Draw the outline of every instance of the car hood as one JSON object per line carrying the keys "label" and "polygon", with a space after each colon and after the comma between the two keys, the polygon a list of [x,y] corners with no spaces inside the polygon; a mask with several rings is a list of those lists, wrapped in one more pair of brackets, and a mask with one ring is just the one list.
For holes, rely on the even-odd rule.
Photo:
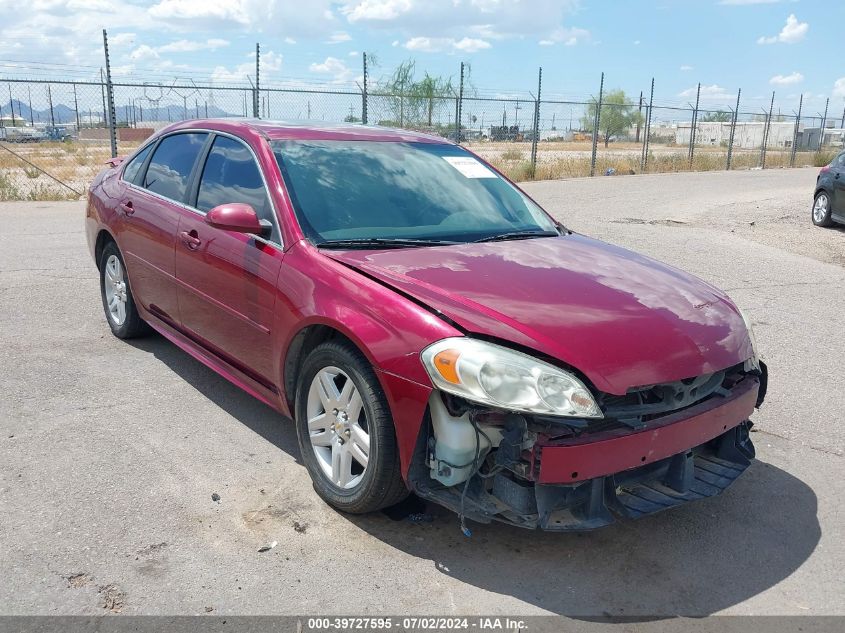
{"label": "car hood", "polygon": [[623,395],[629,388],[679,380],[717,371],[746,360],[753,352],[742,316],[726,295],[696,277],[624,249],[575,234],[558,237],[412,249],[323,251],[330,256],[442,313],[470,334],[492,337],[537,351],[578,369],[601,391]]}

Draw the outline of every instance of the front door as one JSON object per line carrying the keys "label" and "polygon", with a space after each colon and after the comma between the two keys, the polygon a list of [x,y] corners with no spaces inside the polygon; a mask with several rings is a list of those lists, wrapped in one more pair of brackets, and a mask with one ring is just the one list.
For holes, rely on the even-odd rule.
{"label": "front door", "polygon": [[[214,139],[192,193],[197,212],[182,215],[178,229],[175,263],[182,328],[213,352],[257,382],[271,388],[277,381],[274,375],[274,352],[271,346],[277,281],[283,257],[278,224],[258,165],[251,150],[242,141],[218,134]],[[272,234],[266,238],[214,228],[205,223],[205,212],[224,203],[247,203],[253,207],[260,218],[269,220],[273,225]]]}

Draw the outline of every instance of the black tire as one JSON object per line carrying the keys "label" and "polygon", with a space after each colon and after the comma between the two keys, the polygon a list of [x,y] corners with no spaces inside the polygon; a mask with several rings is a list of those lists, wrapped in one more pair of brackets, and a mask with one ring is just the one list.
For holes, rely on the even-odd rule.
{"label": "black tire", "polygon": [[[813,206],[811,209],[811,220],[816,226],[825,227],[829,227],[833,225],[833,222],[831,218],[832,208],[830,196],[826,191],[819,191],[814,198]],[[816,206],[819,204],[819,200],[823,195],[827,201],[827,211],[821,219],[817,220],[816,215]]]}
{"label": "black tire", "polygon": [[[328,341],[314,348],[304,360],[297,381],[295,412],[297,435],[303,461],[312,479],[314,488],[318,495],[330,505],[341,511],[356,514],[368,513],[396,504],[409,494],[401,475],[400,461],[392,416],[381,386],[370,363],[357,348],[345,341]],[[369,457],[360,482],[352,488],[344,489],[333,483],[320,466],[310,439],[307,418],[308,395],[312,382],[319,372],[328,367],[336,367],[348,375],[361,396],[369,437]]]}
{"label": "black tire", "polygon": [[[122,339],[128,339],[138,337],[148,333],[148,327],[139,314],[131,291],[124,261],[117,245],[113,242],[109,242],[104,248],[99,262],[101,298],[107,323],[115,336]],[[111,257],[117,257],[120,263],[122,276],[126,291],[126,297],[125,308],[126,314],[122,323],[118,323],[110,312],[106,295],[106,269],[107,263]]]}

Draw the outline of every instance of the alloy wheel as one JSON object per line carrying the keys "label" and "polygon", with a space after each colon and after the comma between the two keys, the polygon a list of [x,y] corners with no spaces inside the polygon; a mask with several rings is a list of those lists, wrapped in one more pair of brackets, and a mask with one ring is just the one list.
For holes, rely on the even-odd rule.
{"label": "alloy wheel", "polygon": [[349,375],[337,367],[329,366],[318,371],[309,388],[307,404],[307,423],[310,442],[322,471],[334,485],[346,490],[354,489],[361,481],[368,466],[370,447],[369,427],[361,395]]}
{"label": "alloy wheel", "polygon": [[828,211],[829,201],[827,194],[821,193],[816,199],[813,208],[813,217],[816,223],[821,223],[825,220]]}
{"label": "alloy wheel", "polygon": [[104,289],[109,317],[115,325],[120,326],[125,322],[127,314],[127,286],[124,278],[123,267],[121,262],[117,255],[112,254],[107,260],[105,267]]}

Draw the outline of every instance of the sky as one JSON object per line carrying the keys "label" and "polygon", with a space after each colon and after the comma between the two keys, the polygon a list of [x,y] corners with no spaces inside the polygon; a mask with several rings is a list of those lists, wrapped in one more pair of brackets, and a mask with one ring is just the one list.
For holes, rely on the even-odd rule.
{"label": "sky", "polygon": [[829,96],[834,117],[845,107],[845,65],[839,63],[845,7],[843,0],[305,0],[29,0],[0,0],[0,77],[81,79],[98,77],[103,62],[102,29],[108,29],[113,73],[116,78],[166,82],[175,78],[243,84],[254,78],[255,42],[261,42],[262,85],[307,84],[354,88],[362,75],[362,52],[377,60],[369,74],[376,80],[389,74],[402,60],[415,59],[417,72],[457,78],[461,61],[470,64],[472,85],[480,96],[526,95],[536,93],[538,67],[543,66],[543,95],[581,100],[597,94],[602,71],[607,89],[621,88],[635,100],[655,77],[655,103],[684,106],[693,100],[700,81],[704,107],[732,106],[741,87],[744,109],[755,111],[768,106],[772,91],[777,92],[776,108],[791,113],[803,92],[807,113],[821,110]]}

